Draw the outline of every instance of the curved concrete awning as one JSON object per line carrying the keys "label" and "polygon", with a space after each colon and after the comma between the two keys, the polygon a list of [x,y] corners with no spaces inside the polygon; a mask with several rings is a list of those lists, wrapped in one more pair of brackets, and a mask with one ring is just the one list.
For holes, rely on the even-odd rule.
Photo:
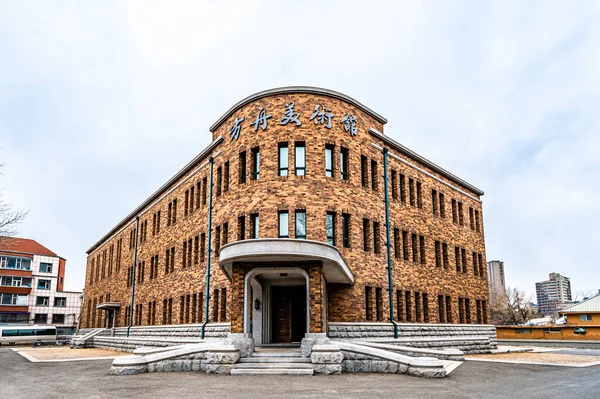
{"label": "curved concrete awning", "polygon": [[316,260],[323,262],[323,272],[327,282],[353,284],[354,277],[339,251],[335,247],[325,243],[307,240],[289,239],[251,239],[230,243],[222,247],[219,252],[220,260],[220,266],[230,280],[233,262],[249,262],[254,263],[279,261],[284,262],[292,262]]}
{"label": "curved concrete awning", "polygon": [[98,309],[119,309],[121,306],[122,305],[118,302],[106,302],[99,304],[95,307]]}

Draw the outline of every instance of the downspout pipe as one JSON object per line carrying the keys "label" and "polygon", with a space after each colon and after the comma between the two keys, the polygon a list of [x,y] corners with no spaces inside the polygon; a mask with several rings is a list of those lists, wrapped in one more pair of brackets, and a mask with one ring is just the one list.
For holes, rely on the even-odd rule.
{"label": "downspout pipe", "polygon": [[206,284],[205,307],[205,318],[204,322],[201,326],[201,339],[205,339],[205,328],[209,321],[210,288],[211,270],[212,246],[212,222],[213,200],[213,173],[214,157],[210,157],[209,160],[210,175],[209,192],[208,226],[207,238],[208,240],[207,266],[206,273]]}
{"label": "downspout pipe", "polygon": [[139,216],[136,216],[135,239],[134,257],[133,262],[132,285],[132,291],[130,311],[129,323],[126,336],[129,337],[130,335],[130,330],[133,324],[134,311],[135,301],[136,277],[137,262],[138,248],[139,226]]}
{"label": "downspout pipe", "polygon": [[394,325],[394,338],[398,339],[398,326],[394,318],[393,295],[392,259],[391,256],[391,227],[389,207],[389,192],[388,169],[388,148],[382,148],[383,157],[384,175],[385,207],[386,221],[386,229],[387,241],[386,245],[387,249],[387,262],[389,302],[389,309],[390,313],[389,318],[390,322]]}

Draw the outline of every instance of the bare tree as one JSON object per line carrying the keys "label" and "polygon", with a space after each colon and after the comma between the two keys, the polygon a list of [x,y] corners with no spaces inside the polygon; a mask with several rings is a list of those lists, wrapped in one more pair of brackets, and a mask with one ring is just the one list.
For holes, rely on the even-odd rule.
{"label": "bare tree", "polygon": [[[18,233],[17,227],[25,218],[28,212],[24,212],[13,210],[13,206],[5,202],[2,195],[2,189],[0,189],[0,247],[4,247],[6,244],[6,238],[14,236]],[[1,170],[4,166],[4,163],[0,163],[0,174],[2,174]]]}
{"label": "bare tree", "polygon": [[491,311],[492,322],[497,325],[516,325],[525,323],[527,321],[540,315],[531,307],[531,296],[527,297],[525,292],[508,287],[505,292],[501,292],[496,294]]}
{"label": "bare tree", "polygon": [[587,289],[583,289],[581,290],[574,290],[572,296],[572,300],[575,302],[580,302],[586,299],[588,299],[600,294],[600,290]]}

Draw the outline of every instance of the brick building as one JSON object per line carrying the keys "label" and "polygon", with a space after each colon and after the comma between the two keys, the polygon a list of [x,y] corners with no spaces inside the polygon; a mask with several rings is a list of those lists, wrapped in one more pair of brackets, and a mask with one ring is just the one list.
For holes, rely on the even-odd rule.
{"label": "brick building", "polygon": [[21,238],[0,237],[0,324],[22,324],[53,325],[58,328],[59,333],[71,334],[75,332],[79,318],[81,308],[82,292],[64,291],[64,279],[66,267],[66,260],[34,240]]}
{"label": "brick building", "polygon": [[[389,313],[383,168],[383,153],[375,146],[389,148],[389,187],[393,281],[392,305],[399,323],[487,323],[489,311],[481,196],[483,192],[383,134],[386,119],[348,96],[333,91],[309,87],[288,87],[259,92],[238,102],[211,126],[212,143],[88,250],[83,320],[84,327],[127,326],[133,314],[133,325],[191,324],[205,321],[231,323],[231,332],[252,335],[257,343],[298,342],[306,332],[325,333],[329,322],[387,322]],[[208,232],[211,162],[213,171],[212,200],[212,231]],[[206,269],[211,256],[210,289],[206,290]],[[132,288],[135,282],[135,304],[131,307]],[[204,313],[208,293],[209,310]]]}

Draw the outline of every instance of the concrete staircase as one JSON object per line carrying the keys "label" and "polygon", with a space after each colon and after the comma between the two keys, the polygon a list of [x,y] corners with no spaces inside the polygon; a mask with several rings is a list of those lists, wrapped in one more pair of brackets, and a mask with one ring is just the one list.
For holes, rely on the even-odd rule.
{"label": "concrete staircase", "polygon": [[245,358],[241,358],[231,371],[231,375],[314,375],[314,370],[310,358],[305,358],[301,357],[300,351],[294,351],[288,350],[286,351],[261,351],[253,352],[250,357]]}

